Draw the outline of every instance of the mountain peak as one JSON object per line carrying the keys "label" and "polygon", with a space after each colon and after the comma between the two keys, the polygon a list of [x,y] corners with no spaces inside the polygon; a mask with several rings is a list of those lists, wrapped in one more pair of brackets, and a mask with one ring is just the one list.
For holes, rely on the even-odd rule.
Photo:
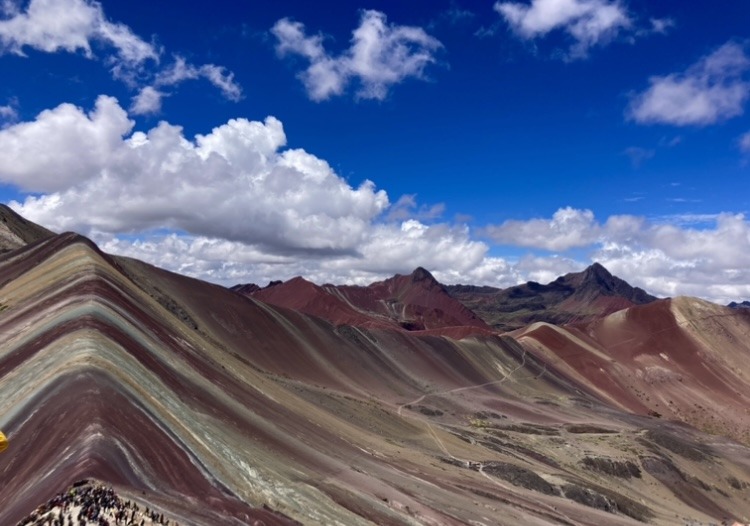
{"label": "mountain peak", "polygon": [[603,265],[598,262],[594,262],[594,263],[585,269],[584,273],[586,274],[602,276],[603,277],[612,277],[612,275]]}
{"label": "mountain peak", "polygon": [[607,289],[613,289],[619,280],[612,275],[604,266],[597,262],[595,262],[584,270],[580,275],[581,285],[592,284]]}
{"label": "mountain peak", "polygon": [[437,281],[434,277],[429,271],[424,268],[420,266],[415,269],[411,274],[412,281],[415,282],[428,281],[437,283]]}

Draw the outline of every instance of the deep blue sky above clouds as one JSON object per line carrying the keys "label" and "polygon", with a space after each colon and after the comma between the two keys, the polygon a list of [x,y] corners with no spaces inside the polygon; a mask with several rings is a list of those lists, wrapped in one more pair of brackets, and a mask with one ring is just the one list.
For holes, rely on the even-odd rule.
{"label": "deep blue sky above clouds", "polygon": [[747,116],[750,94],[750,4],[743,2],[608,0],[435,0],[350,2],[220,1],[207,4],[70,0],[4,0],[0,8],[0,198],[26,216],[57,230],[76,230],[89,235],[109,251],[135,256],[171,269],[226,284],[304,276],[318,282],[368,282],[422,265],[443,281],[505,286],[529,279],[545,282],[597,260],[624,278],[659,295],[690,294],[722,302],[750,298],[750,120]]}

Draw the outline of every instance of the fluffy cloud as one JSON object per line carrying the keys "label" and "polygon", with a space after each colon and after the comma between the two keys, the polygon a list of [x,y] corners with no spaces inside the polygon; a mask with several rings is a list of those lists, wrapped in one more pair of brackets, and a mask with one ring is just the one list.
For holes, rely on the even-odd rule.
{"label": "fluffy cloud", "polygon": [[16,208],[27,217],[58,230],[98,231],[116,233],[162,228],[180,229],[195,234],[261,245],[269,252],[317,251],[322,253],[355,251],[371,221],[388,206],[388,197],[367,180],[355,189],[335,174],[327,163],[300,149],[283,149],[286,139],[281,122],[271,116],[261,123],[236,118],[191,141],[184,136],[180,127],[163,122],[147,132],[132,132],[133,123],[114,98],[100,96],[93,111],[88,113],[67,103],[42,113],[32,122],[20,123],[0,131],[0,156],[9,161],[0,166],[0,180],[43,195],[29,197]]}
{"label": "fluffy cloud", "polygon": [[595,222],[593,212],[589,210],[579,210],[568,207],[557,210],[551,219],[534,219],[526,221],[510,220],[506,221],[500,225],[490,226],[485,229],[485,234],[499,244],[538,248],[554,251],[563,251],[571,248],[587,246],[597,241],[600,228]]}
{"label": "fluffy cloud", "polygon": [[[413,219],[397,224],[373,224],[363,240],[357,255],[345,254],[333,254],[326,257],[306,257],[271,254],[259,247],[245,243],[199,236],[169,234],[137,240],[95,233],[94,237],[105,251],[134,257],[178,272],[227,285],[252,282],[261,284],[280,279],[284,280],[301,275],[317,283],[344,283],[364,285],[400,273],[408,273],[418,266],[428,267],[442,283],[479,283],[508,287],[524,281],[524,275],[517,271],[514,265],[502,258],[488,256],[486,244],[471,239],[467,228],[445,225],[425,225]],[[535,266],[548,264],[541,258],[526,265],[526,269],[534,275]]]}
{"label": "fluffy cloud", "polygon": [[276,48],[279,55],[300,55],[309,61],[310,65],[300,76],[312,100],[320,101],[343,93],[352,80],[359,82],[356,97],[368,99],[385,99],[390,87],[410,77],[422,78],[425,67],[435,61],[435,53],[441,46],[440,42],[418,27],[388,25],[385,14],[372,10],[362,12],[359,28],[354,29],[350,48],[335,58],[326,52],[321,35],[307,36],[303,24],[285,18],[276,22],[270,32],[278,39]]}
{"label": "fluffy cloud", "polygon": [[633,23],[626,9],[618,1],[604,0],[531,0],[530,4],[515,2],[496,2],[494,8],[520,37],[527,39],[533,39],[557,30],[563,30],[575,41],[570,50],[571,58],[584,58],[591,47],[608,41],[621,31],[630,27]]}
{"label": "fluffy cloud", "polygon": [[564,273],[577,271],[596,259],[619,276],[658,295],[691,294],[722,302],[750,298],[750,222],[741,214],[724,214],[662,218],[658,222],[633,215],[620,215],[598,220],[592,211],[566,207],[547,218],[508,221],[485,229],[484,234],[499,244],[527,248],[526,255],[514,260],[498,256],[465,225],[435,221],[443,210],[421,206],[408,194],[389,207],[388,195],[368,181],[354,187],[337,175],[325,161],[300,149],[285,149],[286,137],[281,122],[271,116],[260,122],[234,118],[205,134],[187,138],[180,127],[163,121],[148,131],[134,131],[134,123],[114,98],[101,96],[89,112],[67,103],[40,113],[34,121],[12,124],[0,131],[0,181],[36,193],[10,206],[30,219],[58,231],[75,230],[93,237],[107,251],[136,257],[176,271],[228,285],[251,281],[259,283],[301,275],[318,282],[367,283],[422,266],[431,270],[441,282],[483,284],[506,287],[528,280],[547,282]]}
{"label": "fluffy cloud", "polygon": [[139,67],[148,60],[158,62],[159,53],[152,44],[145,42],[124,25],[108,21],[99,2],[81,0],[31,0],[23,13],[15,2],[5,4],[4,13],[7,17],[0,20],[0,49],[5,51],[23,55],[25,47],[51,53],[60,51],[75,52],[82,52],[89,57],[93,56],[92,43],[97,42],[104,46],[114,48],[115,52],[113,69],[122,74],[129,70]]}
{"label": "fluffy cloud", "polygon": [[361,255],[335,254],[327,257],[305,258],[271,254],[253,245],[213,238],[169,235],[134,241],[122,238],[103,237],[98,240],[105,250],[139,258],[176,271],[228,285],[244,282],[266,283],[272,280],[302,275],[318,283],[348,283],[365,284],[399,273],[407,273],[417,266],[425,266],[443,283],[481,284],[506,287],[530,280],[545,284],[566,273],[580,271],[593,261],[599,261],[614,274],[659,296],[691,295],[706,298],[721,304],[750,297],[750,224],[742,215],[722,214],[706,229],[651,223],[643,218],[631,216],[613,216],[597,226],[601,233],[599,240],[591,244],[588,256],[583,260],[557,255],[527,255],[515,261],[490,255],[487,245],[474,239],[465,227],[445,225],[426,225],[412,219],[398,224],[372,224],[360,247]]}
{"label": "fluffy cloud", "polygon": [[144,86],[133,99],[130,109],[131,112],[138,115],[155,114],[160,112],[162,107],[162,100],[165,95],[165,93],[151,86]]}
{"label": "fluffy cloud", "polygon": [[233,101],[240,100],[242,93],[241,88],[234,80],[233,74],[214,64],[193,65],[178,56],[168,68],[159,70],[161,50],[137,36],[127,25],[108,21],[101,4],[92,0],[31,0],[25,10],[21,10],[19,3],[13,0],[5,0],[0,8],[0,53],[14,53],[22,56],[27,48],[49,53],[64,52],[74,53],[80,52],[90,59],[95,58],[94,48],[104,54],[104,62],[110,66],[113,76],[124,81],[131,87],[139,89],[131,107],[134,113],[155,113],[160,110],[164,87],[173,86],[187,80],[204,78],[217,87],[226,98]]}
{"label": "fluffy cloud", "polygon": [[63,104],[51,110],[45,110],[32,122],[24,122],[9,126],[0,131],[0,155],[4,160],[0,169],[0,181],[12,184],[25,191],[38,192],[54,192],[67,189],[86,182],[95,174],[104,172],[110,163],[112,154],[122,142],[122,136],[131,130],[133,123],[113,99],[99,98],[94,109],[87,114],[71,104]]}
{"label": "fluffy cloud", "polygon": [[650,78],[650,87],[631,101],[628,113],[629,117],[639,123],[660,123],[680,126],[689,125],[708,125],[741,115],[750,92],[750,83],[747,78],[750,67],[750,60],[743,45],[730,42],[720,47],[691,66],[684,72]]}
{"label": "fluffy cloud", "polygon": [[[591,261],[598,261],[619,276],[658,295],[696,295],[724,303],[750,296],[750,232],[750,222],[741,214],[724,214],[670,218],[664,218],[660,223],[650,222],[642,217],[628,215],[610,216],[604,223],[597,221],[591,210],[559,209],[550,219],[534,219],[526,221],[507,221],[501,225],[487,228],[485,233],[501,243],[538,249],[563,252],[572,248],[588,248]],[[525,276],[531,273],[519,266],[518,271]],[[543,261],[553,262],[554,258],[542,257]],[[543,267],[538,260],[536,266],[538,272]]]}

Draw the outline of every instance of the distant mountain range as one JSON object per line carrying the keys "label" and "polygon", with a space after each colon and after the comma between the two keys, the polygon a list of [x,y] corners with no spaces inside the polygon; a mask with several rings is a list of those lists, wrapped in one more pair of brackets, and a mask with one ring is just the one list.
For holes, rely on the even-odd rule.
{"label": "distant mountain range", "polygon": [[397,275],[389,279],[366,286],[326,285],[319,286],[298,277],[282,283],[278,282],[262,288],[252,285],[237,286],[232,289],[267,303],[291,309],[328,320],[337,326],[346,325],[374,328],[393,328],[411,331],[439,330],[456,327],[471,328],[490,332],[491,328],[475,314],[450,295],[445,288],[426,269],[418,268],[409,275]]}
{"label": "distant mountain range", "polygon": [[234,290],[271,304],[296,310],[326,319],[337,325],[353,325],[371,327],[398,327],[408,330],[445,329],[449,327],[472,327],[485,330],[511,331],[539,321],[556,324],[590,321],[625,308],[652,302],[658,299],[612,275],[601,264],[595,263],[582,272],[567,274],[546,285],[532,282],[504,289],[484,286],[458,285],[442,286],[426,269],[418,268],[410,275],[400,275],[365,287],[325,285],[319,286],[298,277],[286,282],[275,282],[264,288],[252,284],[234,286]]}
{"label": "distant mountain range", "polygon": [[504,290],[441,285],[423,268],[364,287],[317,285],[300,278],[266,287],[243,285],[230,289],[168,272],[137,260],[105,254],[90,240],[74,233],[55,234],[0,207],[0,352],[0,428],[10,441],[0,458],[0,524],[55,522],[43,512],[87,488],[112,487],[120,503],[129,501],[173,524],[200,526],[230,525],[557,525],[614,526],[730,523],[750,517],[750,423],[747,412],[750,405],[750,309],[733,309],[694,298],[657,299],[608,274],[599,264],[544,285],[530,283]]}
{"label": "distant mountain range", "polygon": [[496,329],[506,331],[514,330],[539,321],[555,324],[589,321],[631,306],[654,302],[657,298],[611,274],[598,262],[581,272],[567,274],[546,285],[532,282],[504,289],[458,285],[445,287],[449,293],[478,315],[487,323]]}

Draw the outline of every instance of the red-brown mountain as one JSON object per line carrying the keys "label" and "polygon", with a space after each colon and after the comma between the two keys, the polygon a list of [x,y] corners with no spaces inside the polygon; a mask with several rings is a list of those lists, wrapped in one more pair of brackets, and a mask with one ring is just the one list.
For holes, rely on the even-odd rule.
{"label": "red-brown mountain", "polygon": [[532,282],[504,289],[458,285],[446,287],[447,292],[474,312],[488,324],[498,330],[508,331],[520,328],[532,323],[541,321],[554,324],[561,324],[592,320],[631,306],[649,303],[657,298],[611,274],[598,262],[581,272],[567,274],[546,285]]}
{"label": "red-brown mountain", "polygon": [[[0,525],[15,525],[81,479],[95,479],[113,487],[118,495],[183,526],[248,525],[560,525],[611,526],[704,524],[750,520],[750,448],[726,435],[745,441],[750,387],[745,376],[750,351],[748,314],[686,297],[629,308],[596,321],[564,327],[537,322],[511,337],[474,328],[464,337],[386,327],[340,325],[129,259],[105,255],[89,239],[67,232],[40,239],[0,255],[0,425],[11,445],[0,457]],[[405,305],[417,302],[395,285],[380,285]]]}
{"label": "red-brown mountain", "polygon": [[460,327],[465,334],[474,329],[478,331],[491,331],[489,327],[476,315],[449,294],[444,287],[426,270],[420,267],[408,275],[397,275],[391,278],[365,286],[329,285],[318,286],[300,277],[281,283],[274,283],[262,289],[257,289],[247,286],[234,287],[234,289],[266,303],[291,309],[328,320],[335,325],[347,325],[376,328],[401,328],[409,331],[442,330]]}

